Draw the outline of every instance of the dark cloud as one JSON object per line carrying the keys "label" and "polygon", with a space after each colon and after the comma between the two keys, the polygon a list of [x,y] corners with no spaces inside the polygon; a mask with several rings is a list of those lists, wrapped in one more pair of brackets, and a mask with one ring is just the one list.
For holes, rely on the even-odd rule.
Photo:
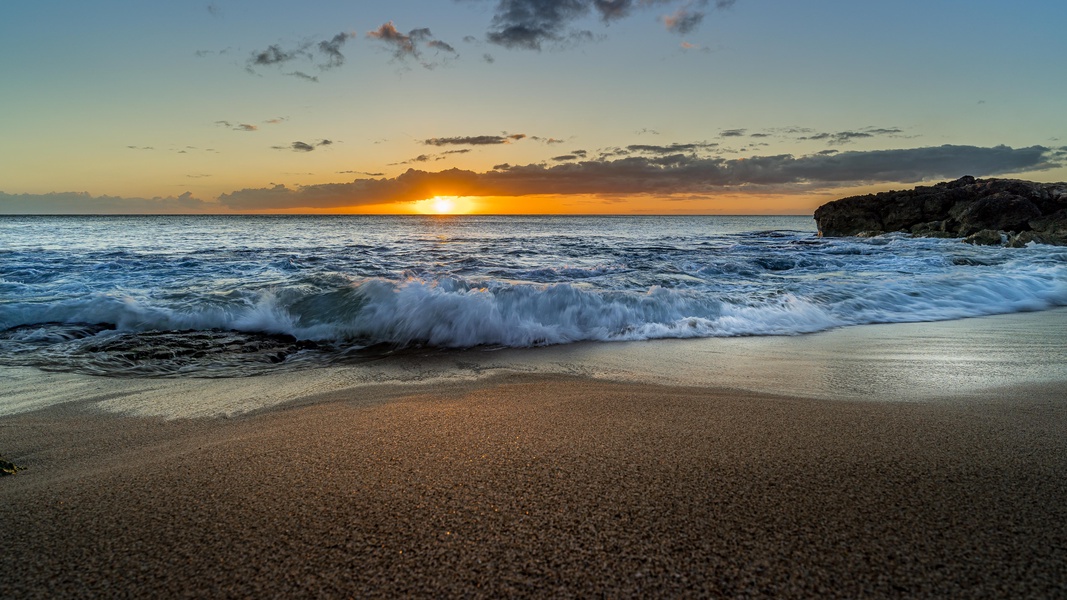
{"label": "dark cloud", "polygon": [[715,148],[720,145],[716,143],[699,142],[686,144],[676,143],[665,145],[657,145],[639,144],[626,146],[626,152],[616,150],[613,154],[646,153],[665,155],[683,153],[691,153],[700,150],[707,150]]}
{"label": "dark cloud", "polygon": [[129,145],[126,147],[130,149],[141,150],[155,150],[155,148],[150,146],[141,146]]}
{"label": "dark cloud", "polygon": [[458,54],[456,50],[448,43],[435,39],[429,28],[420,28],[414,29],[405,34],[398,31],[392,21],[382,24],[378,29],[367,32],[366,38],[379,41],[392,48],[393,56],[398,60],[403,61],[409,58],[418,59],[425,68],[433,68],[437,64],[423,61],[420,44],[428,48],[454,55]]}
{"label": "dark cloud", "polygon": [[217,17],[221,15],[221,10],[216,4],[212,3],[206,6],[206,9],[211,16]]}
{"label": "dark cloud", "polygon": [[553,156],[552,160],[558,162],[571,161],[576,160],[579,156],[572,154],[563,155],[554,157]]}
{"label": "dark cloud", "polygon": [[245,123],[234,123],[224,120],[215,121],[215,125],[238,131],[249,132],[257,131],[259,126]]}
{"label": "dark cloud", "polygon": [[694,31],[702,22],[705,16],[704,11],[692,10],[688,5],[678,9],[673,13],[662,17],[663,23],[670,32],[684,35]]}
{"label": "dark cloud", "polygon": [[724,130],[720,133],[720,137],[741,137],[745,135],[747,129],[727,129],[729,130]]}
{"label": "dark cloud", "polygon": [[782,188],[815,190],[847,185],[886,183],[913,183],[925,180],[955,178],[967,173],[984,176],[1050,169],[1061,165],[1051,160],[1049,148],[1039,146],[1017,149],[1006,147],[947,146],[843,153],[797,157],[791,155],[755,156],[743,159],[705,158],[681,154],[662,156],[632,156],[620,159],[567,162],[551,166],[536,164],[521,166],[499,165],[492,171],[481,173],[458,169],[430,172],[411,169],[394,178],[361,179],[346,183],[315,185],[291,189],[284,186],[241,190],[220,196],[219,201],[232,209],[249,210],[283,208],[320,208],[416,201],[439,195],[476,196],[518,196],[534,194],[711,194],[741,187],[755,191],[771,191]]}
{"label": "dark cloud", "polygon": [[445,42],[438,40],[430,40],[426,45],[431,48],[449,53],[456,54],[457,52],[455,48]]}
{"label": "dark cloud", "polygon": [[491,64],[495,62],[495,59],[491,54],[485,53],[482,58],[487,63]]}
{"label": "dark cloud", "polygon": [[530,136],[530,140],[538,141],[548,145],[564,143],[564,140],[550,137],[546,138],[537,136]]}
{"label": "dark cloud", "polygon": [[309,144],[302,141],[296,141],[287,146],[272,146],[272,149],[281,150],[291,150],[297,152],[309,152],[314,151],[317,147],[328,146],[334,144],[333,140],[323,139],[313,144]]}
{"label": "dark cloud", "polygon": [[284,75],[289,76],[296,77],[310,82],[317,83],[319,82],[319,77],[310,75],[301,71],[292,71],[294,72],[284,73]]}
{"label": "dark cloud", "polygon": [[200,58],[207,56],[216,55],[226,55],[230,53],[233,49],[232,47],[228,47],[221,50],[208,50],[202,49],[194,51],[194,55]]}
{"label": "dark cloud", "polygon": [[[605,24],[630,16],[637,8],[650,8],[674,3],[678,0],[498,0],[486,39],[491,43],[513,49],[540,50],[546,45],[557,46],[594,40],[596,36],[590,31],[572,27],[574,23],[590,14],[598,15]],[[673,13],[662,17],[669,30],[684,34],[693,30],[703,21],[708,0],[688,0]],[[714,7],[721,9],[734,5],[734,0],[718,0]]]}
{"label": "dark cloud", "polygon": [[463,154],[471,152],[471,150],[469,149],[459,149],[455,150],[449,150],[442,153],[444,154]]}
{"label": "dark cloud", "polygon": [[593,4],[605,22],[629,16],[633,6],[633,0],[594,0]]}
{"label": "dark cloud", "polygon": [[798,137],[797,140],[822,141],[826,141],[831,145],[842,145],[850,143],[854,140],[859,139],[871,138],[879,136],[900,136],[904,131],[899,128],[879,128],[870,127],[854,131],[844,131],[835,133],[823,132]]}
{"label": "dark cloud", "polygon": [[319,68],[326,69],[338,67],[344,64],[345,58],[340,50],[348,39],[355,37],[354,33],[339,33],[329,40],[320,41],[318,45],[319,52],[326,57],[326,62]]}
{"label": "dark cloud", "polygon": [[433,157],[424,154],[401,162],[395,163],[390,163],[390,166],[393,166],[410,164],[430,161]]}
{"label": "dark cloud", "polygon": [[302,57],[310,58],[310,54],[306,50],[307,46],[291,50],[284,50],[278,45],[270,45],[266,50],[254,52],[249,61],[249,65],[262,66],[271,66],[286,63],[297,58]]}
{"label": "dark cloud", "polygon": [[148,198],[104,196],[93,196],[86,192],[73,192],[38,194],[7,194],[0,191],[0,214],[183,214],[213,212],[218,212],[219,205],[195,199],[189,191],[178,196]]}
{"label": "dark cloud", "polygon": [[526,138],[526,134],[514,134],[506,135],[487,135],[441,138],[431,138],[422,141],[424,145],[440,146],[457,145],[495,145],[506,144]]}
{"label": "dark cloud", "polygon": [[[345,57],[341,51],[347,40],[355,36],[354,33],[341,32],[329,39],[316,42],[305,42],[294,48],[286,49],[279,44],[269,45],[266,50],[254,51],[246,64],[246,69],[253,74],[256,67],[275,67],[287,64],[295,60],[305,60],[322,70],[328,70],[344,65]],[[284,74],[298,77],[310,81],[317,82],[318,78],[299,71]]]}
{"label": "dark cloud", "polygon": [[576,34],[581,35],[586,32],[566,32],[569,23],[585,15],[590,10],[590,2],[583,0],[500,0],[486,39],[490,42],[509,48],[540,50],[544,42],[559,42]]}

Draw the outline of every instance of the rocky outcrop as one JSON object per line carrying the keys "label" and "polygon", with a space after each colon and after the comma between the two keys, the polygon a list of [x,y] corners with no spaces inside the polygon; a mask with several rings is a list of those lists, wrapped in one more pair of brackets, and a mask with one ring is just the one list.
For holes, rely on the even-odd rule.
{"label": "rocky outcrop", "polygon": [[1005,179],[978,179],[967,175],[955,181],[939,183],[932,186],[919,186],[913,189],[850,197],[827,203],[816,210],[814,216],[821,236],[869,236],[892,232],[906,232],[918,236],[963,238],[971,243],[1021,246],[1031,242],[1061,245],[1067,245],[1067,183],[1042,183]]}

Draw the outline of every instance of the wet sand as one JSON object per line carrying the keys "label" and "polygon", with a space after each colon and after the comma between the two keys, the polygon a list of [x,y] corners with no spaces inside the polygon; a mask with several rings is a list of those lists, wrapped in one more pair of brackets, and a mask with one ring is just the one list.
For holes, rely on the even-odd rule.
{"label": "wet sand", "polygon": [[175,419],[108,414],[92,403],[72,402],[0,418],[0,454],[27,469],[0,480],[0,598],[132,597],[504,597],[1067,597],[1067,387],[1056,381],[987,389],[980,394],[911,402],[799,398],[750,391],[609,381],[563,375],[503,374],[476,380],[417,385],[357,387],[309,396],[275,408],[227,418]]}

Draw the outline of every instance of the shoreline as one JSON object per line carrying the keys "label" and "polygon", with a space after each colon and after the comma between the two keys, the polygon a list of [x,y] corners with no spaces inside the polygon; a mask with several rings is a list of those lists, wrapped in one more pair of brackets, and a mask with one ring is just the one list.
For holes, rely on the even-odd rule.
{"label": "shoreline", "polygon": [[1030,385],[1067,385],[1067,306],[1043,311],[1005,314],[946,321],[856,325],[804,335],[645,340],[624,342],[582,342],[548,347],[426,351],[366,363],[334,365],[247,377],[225,378],[118,378],[43,371],[30,367],[0,367],[0,418],[67,403],[87,404],[100,411],[143,417],[186,418],[230,417],[284,406],[297,399],[323,397],[346,391],[384,393],[393,388],[473,382],[498,374],[588,377],[603,381],[705,388],[821,399],[924,402],[997,395],[998,389]]}

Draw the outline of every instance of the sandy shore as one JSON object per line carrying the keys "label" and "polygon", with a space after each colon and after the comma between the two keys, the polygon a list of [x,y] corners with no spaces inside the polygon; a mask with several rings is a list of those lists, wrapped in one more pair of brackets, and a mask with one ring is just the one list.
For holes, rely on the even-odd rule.
{"label": "sandy shore", "polygon": [[581,377],[505,374],[477,381],[342,391],[235,418],[170,419],[108,415],[85,404],[69,403],[0,419],[0,453],[28,469],[0,480],[0,597],[399,597],[601,596],[618,597],[1067,597],[1067,404],[1062,383],[1005,388],[978,398],[938,402],[881,402],[791,398],[751,392],[599,381]]}

